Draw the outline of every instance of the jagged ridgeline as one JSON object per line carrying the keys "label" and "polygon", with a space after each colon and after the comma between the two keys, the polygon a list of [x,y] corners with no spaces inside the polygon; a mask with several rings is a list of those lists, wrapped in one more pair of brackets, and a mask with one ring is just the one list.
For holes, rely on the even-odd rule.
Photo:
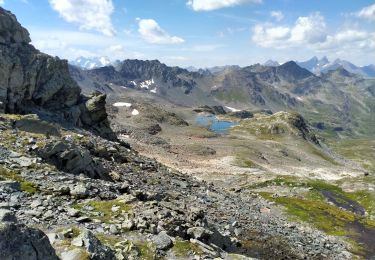
{"label": "jagged ridgeline", "polygon": [[375,98],[375,80],[351,73],[341,67],[317,75],[304,68],[300,67],[296,62],[290,61],[278,66],[268,66],[257,64],[245,67],[231,66],[196,71],[192,72],[181,68],[168,66],[157,61],[125,60],[115,64],[90,70],[84,70],[70,65],[70,71],[73,77],[85,92],[99,90],[114,96],[120,96],[125,92],[124,88],[141,91],[142,95],[151,95],[177,105],[184,106],[221,105],[254,110],[267,109],[274,112],[283,111],[297,111],[313,125],[331,137],[346,136],[373,136],[375,124],[375,110],[374,106]]}
{"label": "jagged ridgeline", "polygon": [[0,7],[0,112],[11,113],[34,113],[39,115],[42,119],[51,120],[67,124],[89,128],[102,135],[110,138],[114,137],[108,126],[107,115],[105,109],[105,95],[99,93],[95,93],[90,96],[85,96],[81,94],[81,89],[70,76],[67,61],[42,53],[36,49],[30,44],[31,40],[28,31],[21,26],[14,15]]}

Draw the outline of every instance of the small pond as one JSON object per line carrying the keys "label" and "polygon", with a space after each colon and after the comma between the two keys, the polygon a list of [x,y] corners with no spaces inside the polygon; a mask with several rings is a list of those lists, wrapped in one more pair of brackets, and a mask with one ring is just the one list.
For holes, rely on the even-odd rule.
{"label": "small pond", "polygon": [[214,132],[219,134],[223,134],[227,132],[231,127],[236,125],[239,123],[228,121],[220,120],[215,117],[217,116],[211,115],[198,115],[196,118],[196,123],[202,126],[209,127],[210,130]]}

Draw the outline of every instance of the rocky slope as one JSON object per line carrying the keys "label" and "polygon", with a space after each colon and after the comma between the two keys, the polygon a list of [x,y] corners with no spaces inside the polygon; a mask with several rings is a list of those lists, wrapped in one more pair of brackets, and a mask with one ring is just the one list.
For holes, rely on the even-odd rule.
{"label": "rocky slope", "polygon": [[0,112],[11,113],[37,113],[43,118],[76,126],[81,126],[93,129],[104,136],[113,137],[106,121],[106,115],[102,113],[95,113],[98,111],[105,111],[105,95],[97,94],[90,96],[83,96],[79,87],[70,76],[67,62],[56,57],[52,57],[42,53],[35,49],[30,43],[30,38],[27,30],[18,23],[14,15],[0,7],[0,111]]}
{"label": "rocky slope", "polygon": [[[132,256],[136,259],[144,259],[146,254],[168,259],[201,258],[211,258],[219,256],[228,259],[237,259],[232,254],[240,254],[259,258],[284,257],[302,258],[307,256],[317,258],[326,256],[331,259],[343,259],[351,257],[342,241],[296,223],[291,223],[272,205],[251,192],[222,189],[186,176],[139,155],[124,144],[111,142],[84,131],[74,132],[58,129],[59,135],[47,136],[34,131],[22,131],[12,127],[14,120],[19,121],[24,117],[16,118],[4,115],[1,120],[1,182],[1,210],[4,214],[2,222],[9,220],[13,223],[15,214],[19,223],[41,227],[47,234],[58,255],[64,259],[69,255],[85,254],[96,260],[95,255],[103,255],[100,259],[121,259]],[[294,246],[297,240],[300,246],[297,250]],[[182,244],[185,249],[180,253]],[[17,236],[19,244],[22,238]],[[145,246],[150,251],[144,252]]]}

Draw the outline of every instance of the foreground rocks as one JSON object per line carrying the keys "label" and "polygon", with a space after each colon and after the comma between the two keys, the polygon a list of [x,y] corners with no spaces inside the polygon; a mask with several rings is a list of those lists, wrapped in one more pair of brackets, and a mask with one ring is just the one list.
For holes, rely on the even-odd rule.
{"label": "foreground rocks", "polygon": [[[1,160],[0,171],[0,207],[5,209],[1,215],[3,220],[12,219],[8,212],[14,212],[20,224],[34,226],[44,227],[58,256],[64,259],[74,259],[79,256],[88,255],[95,259],[86,244],[85,239],[89,239],[96,249],[102,248],[94,237],[98,238],[106,253],[115,255],[115,259],[142,259],[146,253],[149,257],[164,257],[168,259],[183,259],[180,255],[182,246],[185,258],[216,258],[230,259],[232,253],[262,259],[290,257],[297,259],[310,258],[347,259],[351,257],[344,243],[319,231],[307,228],[297,223],[291,223],[272,205],[256,195],[246,191],[226,191],[202,181],[199,181],[159,164],[154,160],[142,157],[125,143],[112,142],[81,130],[77,132],[61,130],[58,135],[49,136],[13,129],[11,120],[4,115],[1,120],[0,153]],[[89,168],[81,167],[79,171],[75,171],[75,167],[60,167],[60,163],[79,166],[83,158],[88,158],[93,164],[81,163]],[[104,170],[108,175],[94,175],[86,170],[91,168],[95,171]],[[77,156],[61,156],[65,153],[69,154],[72,149]],[[28,160],[34,162],[26,167],[23,163]],[[63,145],[64,149],[53,149],[53,147]],[[14,160],[15,154],[24,160]],[[43,152],[52,156],[41,156]],[[60,157],[57,161],[53,160],[54,156]]]}
{"label": "foreground rocks", "polygon": [[15,217],[11,211],[0,209],[0,259],[7,260],[19,259],[32,260],[57,260],[58,258],[53,248],[50,244],[47,236],[41,231],[37,229],[30,228],[22,224],[17,224]]}

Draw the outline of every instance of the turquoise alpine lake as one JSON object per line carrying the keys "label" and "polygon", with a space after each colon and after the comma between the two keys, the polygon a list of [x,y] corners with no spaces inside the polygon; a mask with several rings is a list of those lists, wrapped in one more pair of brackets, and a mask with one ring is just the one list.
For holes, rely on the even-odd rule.
{"label": "turquoise alpine lake", "polygon": [[213,115],[200,115],[196,117],[196,123],[202,126],[208,127],[210,130],[214,132],[219,134],[223,134],[227,132],[231,127],[236,125],[239,123],[234,122],[221,120],[217,119],[217,117]]}

